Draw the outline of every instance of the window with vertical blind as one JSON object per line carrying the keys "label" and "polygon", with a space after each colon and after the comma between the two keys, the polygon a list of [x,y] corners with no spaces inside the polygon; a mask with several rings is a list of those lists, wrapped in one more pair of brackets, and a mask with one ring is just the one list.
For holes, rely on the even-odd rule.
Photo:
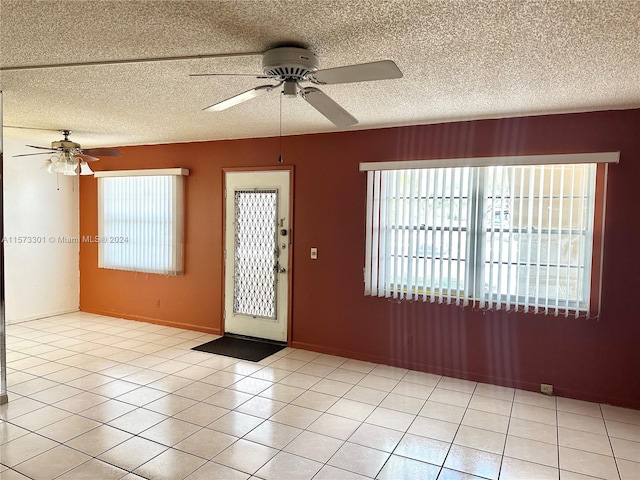
{"label": "window with vertical blind", "polygon": [[170,275],[180,275],[183,270],[183,238],[184,234],[183,207],[183,177],[189,173],[186,169],[175,168],[150,170],[95,172],[98,179],[98,261],[101,268]]}
{"label": "window with vertical blind", "polygon": [[487,309],[592,317],[598,315],[599,305],[607,163],[618,162],[619,154],[613,153],[480,158],[403,162],[363,163],[360,170],[367,171],[367,197],[365,287],[365,295],[452,304]]}

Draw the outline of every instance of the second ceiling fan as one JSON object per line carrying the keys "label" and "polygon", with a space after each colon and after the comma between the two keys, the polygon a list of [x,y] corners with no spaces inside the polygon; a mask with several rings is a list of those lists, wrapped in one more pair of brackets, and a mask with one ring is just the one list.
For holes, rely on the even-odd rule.
{"label": "second ceiling fan", "polygon": [[[61,173],[65,175],[88,175],[93,173],[87,163],[100,160],[96,156],[107,156],[120,157],[120,151],[114,148],[97,148],[83,149],[81,145],[69,139],[72,130],[60,130],[64,138],[60,140],[51,142],[51,147],[45,147],[33,145],[25,145],[28,147],[43,150],[40,152],[14,155],[14,157],[18,157],[38,155],[52,155],[45,162],[42,168],[51,173]],[[25,128],[30,129],[27,127],[5,127],[8,128]]]}
{"label": "second ceiling fan", "polygon": [[[294,97],[299,95],[318,111],[338,127],[347,127],[358,123],[357,119],[319,89],[314,86],[301,86],[301,82],[309,82],[314,85],[327,85],[402,78],[402,73],[393,61],[385,60],[320,70],[318,57],[308,49],[296,47],[277,47],[263,53],[262,64],[263,75],[255,75],[259,79],[269,79],[278,83],[261,85],[216,103],[204,109],[206,111],[221,111],[282,87],[282,95]],[[210,76],[243,75],[243,74],[193,74],[189,76]]]}

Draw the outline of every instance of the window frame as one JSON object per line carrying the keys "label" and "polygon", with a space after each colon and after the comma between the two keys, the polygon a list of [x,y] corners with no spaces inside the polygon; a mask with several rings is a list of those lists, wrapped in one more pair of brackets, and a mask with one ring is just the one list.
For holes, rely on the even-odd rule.
{"label": "window frame", "polygon": [[[569,312],[589,317],[598,316],[600,307],[603,238],[605,217],[607,164],[619,162],[619,152],[467,158],[385,162],[362,162],[359,171],[368,172],[365,263],[364,273],[365,295],[448,303],[464,306],[471,304],[479,309],[497,309],[527,311],[568,316]],[[372,258],[378,250],[379,234],[383,220],[375,217],[373,204],[385,204],[373,196],[378,192],[384,199],[385,184],[374,190],[373,182],[381,181],[380,173],[389,170],[407,170],[429,168],[569,165],[581,163],[596,163],[594,186],[595,203],[592,214],[588,218],[588,226],[576,230],[581,236],[592,234],[592,249],[583,251],[578,268],[589,268],[591,277],[585,276],[582,281],[582,292],[573,303],[564,303],[560,295],[549,295],[549,273],[547,273],[547,288],[543,298],[536,293],[535,301],[530,303],[531,297],[527,295],[503,293],[498,284],[498,293],[492,293],[490,276],[489,289],[485,288],[487,269],[501,268],[506,265],[510,268],[522,268],[519,260],[505,262],[500,254],[497,258],[484,252],[486,242],[498,232],[511,234],[522,234],[528,229],[524,223],[515,228],[511,224],[507,229],[501,222],[499,230],[485,226],[485,217],[468,214],[466,229],[443,225],[441,231],[448,230],[451,244],[451,232],[467,232],[467,244],[457,251],[466,250],[464,273],[464,287],[451,288],[448,284],[446,289],[432,283],[429,289],[426,284],[412,287],[410,279],[399,286],[382,286],[376,279],[380,274],[376,259]],[[488,201],[493,219],[496,204],[485,198],[484,169],[471,169],[474,178],[470,178],[468,208],[473,211],[487,206],[482,204]],[[446,197],[443,186],[441,191],[435,190],[426,194],[426,198]],[[554,229],[549,216],[549,225],[541,225],[543,230],[552,236]],[[571,264],[553,263],[549,260],[546,265],[553,267],[572,268]],[[387,258],[391,258],[388,253],[380,252],[379,263],[383,266]],[[450,198],[464,199],[462,187],[458,196],[453,195],[453,177]],[[419,252],[409,250],[408,256],[417,262]],[[424,230],[439,229],[439,225],[428,225]],[[553,237],[547,236],[549,253]],[[449,258],[449,273],[453,263]],[[459,269],[461,260],[455,259]],[[425,251],[428,244],[425,233]],[[503,184],[507,174],[503,172]],[[565,199],[565,194],[561,192],[560,196]],[[404,229],[413,228],[409,224]],[[563,303],[559,307],[558,298]]]}

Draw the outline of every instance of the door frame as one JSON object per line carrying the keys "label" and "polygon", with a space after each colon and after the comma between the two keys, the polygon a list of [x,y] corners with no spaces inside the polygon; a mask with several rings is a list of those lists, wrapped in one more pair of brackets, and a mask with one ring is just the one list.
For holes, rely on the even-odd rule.
{"label": "door frame", "polygon": [[286,342],[290,347],[292,339],[292,291],[294,268],[293,257],[294,213],[294,165],[288,165],[286,166],[237,167],[232,167],[222,168],[222,179],[223,187],[221,191],[222,201],[222,227],[221,231],[222,237],[221,262],[222,263],[221,276],[221,309],[220,313],[221,323],[221,335],[225,334],[225,318],[226,290],[225,286],[226,266],[225,256],[226,240],[226,191],[227,187],[226,178],[226,173],[241,173],[283,171],[289,171],[289,231],[288,236],[289,242],[288,255],[287,296],[287,334]]}

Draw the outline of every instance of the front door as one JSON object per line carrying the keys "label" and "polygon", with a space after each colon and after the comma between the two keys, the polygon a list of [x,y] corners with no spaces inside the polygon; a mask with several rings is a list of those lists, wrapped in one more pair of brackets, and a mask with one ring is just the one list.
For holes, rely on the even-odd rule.
{"label": "front door", "polygon": [[225,196],[225,332],[279,341],[287,342],[288,286],[290,237],[289,222],[289,188],[290,172],[281,170],[247,172],[225,172]]}

